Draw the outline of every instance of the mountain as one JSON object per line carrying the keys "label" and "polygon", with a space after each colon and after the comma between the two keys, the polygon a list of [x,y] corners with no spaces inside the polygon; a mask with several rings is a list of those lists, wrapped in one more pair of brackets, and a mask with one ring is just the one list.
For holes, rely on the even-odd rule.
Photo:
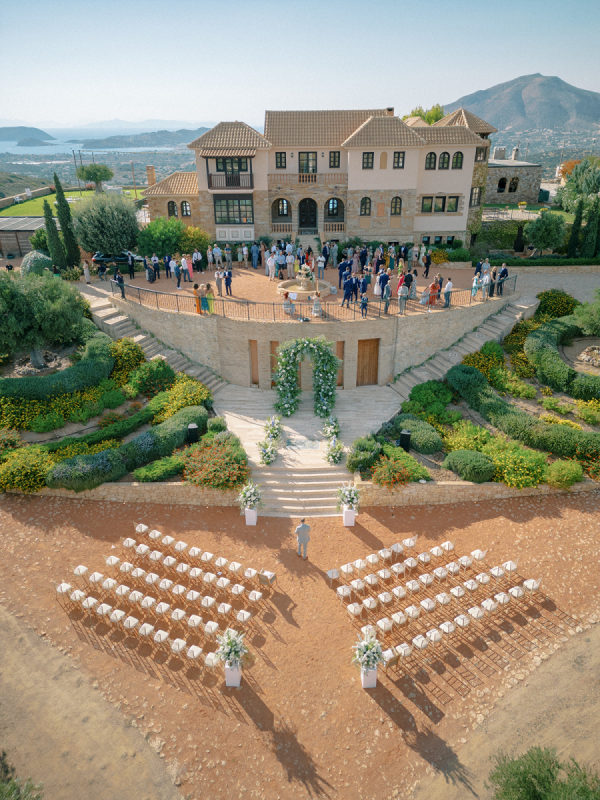
{"label": "mountain", "polygon": [[197,138],[208,130],[205,126],[194,130],[184,129],[173,131],[164,130],[126,135],[118,135],[101,138],[83,140],[82,144],[85,148],[90,149],[137,147],[137,146],[150,147],[185,145]]}
{"label": "mountain", "polygon": [[502,131],[522,131],[547,129],[577,131],[600,129],[600,93],[577,88],[554,76],[544,76],[538,73],[521,77],[460,98],[452,103],[444,105],[445,114],[463,106]]}
{"label": "mountain", "polygon": [[28,139],[39,141],[42,140],[51,140],[54,138],[39,128],[23,126],[12,126],[10,127],[0,127],[0,141],[18,141]]}
{"label": "mountain", "polygon": [[25,188],[36,189],[48,185],[48,181],[40,178],[27,175],[21,175],[0,171],[0,198],[10,196],[24,192]]}

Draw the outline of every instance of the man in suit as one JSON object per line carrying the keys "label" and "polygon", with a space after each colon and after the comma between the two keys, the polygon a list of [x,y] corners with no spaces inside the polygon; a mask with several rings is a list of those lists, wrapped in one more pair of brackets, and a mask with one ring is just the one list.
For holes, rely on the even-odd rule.
{"label": "man in suit", "polygon": [[135,263],[133,254],[130,252],[128,252],[127,260],[129,272],[129,276],[132,281],[135,277]]}
{"label": "man in suit", "polygon": [[306,523],[304,517],[296,528],[295,532],[297,539],[297,555],[307,559],[307,545],[310,540],[310,526]]}
{"label": "man in suit", "polygon": [[343,285],[343,293],[342,308],[345,302],[349,309],[349,304],[353,294],[353,280],[349,271],[346,275]]}
{"label": "man in suit", "polygon": [[324,269],[328,268],[327,267],[330,255],[330,251],[329,244],[327,241],[322,249],[322,255],[324,259]]}

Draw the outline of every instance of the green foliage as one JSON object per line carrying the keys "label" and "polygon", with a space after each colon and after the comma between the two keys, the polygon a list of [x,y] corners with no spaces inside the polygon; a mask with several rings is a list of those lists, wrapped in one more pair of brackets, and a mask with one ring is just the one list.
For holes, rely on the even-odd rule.
{"label": "green foliage", "polygon": [[557,191],[556,202],[563,210],[574,213],[579,203],[583,200],[584,208],[588,208],[600,191],[600,169],[592,159],[588,158],[575,165],[564,186]]}
{"label": "green foliage", "polygon": [[278,397],[274,408],[284,416],[289,416],[297,410],[299,403],[298,367],[304,356],[308,355],[313,361],[313,378],[314,410],[316,415],[323,418],[329,417],[335,404],[337,377],[340,361],[332,352],[332,346],[323,336],[315,338],[298,338],[279,346],[277,352],[277,365],[274,378]]}
{"label": "green foliage", "polygon": [[4,427],[0,427],[0,458],[5,451],[6,451],[18,448],[22,444],[19,431]]}
{"label": "green foliage", "polygon": [[372,471],[372,478],[373,482],[386,488],[391,489],[396,486],[405,484],[410,481],[409,473],[401,461],[384,455],[375,464]]}
{"label": "green foliage", "polygon": [[411,448],[420,453],[427,454],[434,453],[442,449],[442,441],[440,436],[433,426],[421,419],[411,414],[403,414],[397,415],[394,419],[394,429],[397,434],[402,430],[407,430],[411,432]]}
{"label": "green foliage", "polygon": [[49,254],[53,265],[63,270],[67,266],[66,261],[66,253],[62,242],[59,235],[55,220],[47,200],[44,200],[43,204],[45,225],[46,237]]}
{"label": "green foliage", "polygon": [[569,394],[576,399],[585,400],[591,400],[600,399],[600,377],[581,373],[577,373],[569,388]]}
{"label": "green foliage", "polygon": [[576,205],[574,220],[572,225],[567,247],[567,256],[574,259],[578,254],[580,241],[581,229],[583,214],[583,201],[581,198]]}
{"label": "green foliage", "polygon": [[535,387],[519,379],[516,372],[513,372],[502,367],[496,367],[491,369],[489,377],[489,381],[494,388],[502,394],[509,394],[515,397],[527,399],[534,399],[537,394]]}
{"label": "green foliage", "polygon": [[15,769],[8,763],[5,750],[0,753],[0,800],[43,800],[41,792],[41,786],[36,786],[28,779],[24,782],[16,778]]}
{"label": "green foliage", "polygon": [[445,406],[452,401],[452,391],[441,381],[430,380],[417,385],[412,388],[409,395],[409,399],[420,404],[426,411],[433,403],[441,403]]}
{"label": "green foliage", "polygon": [[123,457],[118,449],[108,449],[92,455],[82,455],[67,459],[57,464],[52,468],[47,477],[47,485],[53,488],[66,488],[78,492],[91,489],[106,482],[119,480],[127,471]]}
{"label": "green foliage", "polygon": [[145,362],[145,355],[143,350],[139,344],[128,338],[123,338],[110,343],[110,349],[111,355],[114,361],[111,377],[119,387],[127,383],[132,373],[138,367]]}
{"label": "green foliage", "polygon": [[581,256],[585,258],[592,258],[598,254],[597,244],[599,240],[600,232],[600,197],[595,197],[588,211],[586,220],[586,224],[583,235],[581,250]]}
{"label": "green foliage", "polygon": [[546,474],[547,464],[546,456],[542,453],[525,448],[515,442],[510,442],[503,437],[494,437],[484,447],[482,452],[494,462],[495,468],[494,480],[504,482],[508,487],[521,488],[536,486],[544,482]]}
{"label": "green foliage", "polygon": [[580,302],[564,291],[559,289],[551,289],[537,294],[537,298],[540,302],[533,318],[539,320],[546,321],[548,317],[553,318],[558,318],[572,314],[577,306],[581,306]]}
{"label": "green foliage", "polygon": [[471,259],[470,251],[465,248],[453,248],[448,254],[448,262],[469,262]]}
{"label": "green foliage", "polygon": [[135,208],[132,202],[117,195],[110,196],[103,194],[95,196],[91,199],[80,203],[74,211],[75,232],[80,246],[85,250],[92,253],[97,250],[107,254],[116,254],[123,250],[134,248],[138,233],[138,227]]}
{"label": "green foliage", "polygon": [[66,261],[66,266],[71,267],[79,265],[80,261],[80,250],[75,235],[70,207],[65,197],[62,185],[56,172],[54,174],[54,182],[56,190],[56,198],[57,216],[60,223],[62,237],[64,245]]}
{"label": "green foliage", "polygon": [[443,462],[443,467],[451,470],[457,474],[464,480],[479,483],[490,481],[494,476],[496,469],[494,462],[487,456],[477,451],[460,449],[450,452]]}
{"label": "green foliage", "polygon": [[186,227],[182,220],[172,218],[158,217],[140,230],[137,241],[139,253],[148,257],[155,253],[160,257],[186,251],[181,248],[181,243]]}
{"label": "green foliage", "polygon": [[148,396],[152,396],[171,387],[175,381],[175,372],[165,359],[161,358],[156,358],[142,364],[130,375],[128,383],[133,390],[135,394],[144,394]]}
{"label": "green foliage", "polygon": [[46,233],[45,228],[38,228],[35,232],[29,239],[32,249],[39,251],[49,256],[49,251],[47,237]]}
{"label": "green foliage", "polygon": [[477,240],[479,244],[481,239],[487,250],[509,250],[513,248],[514,241],[518,235],[519,226],[517,222],[510,220],[497,220],[482,223],[481,231]]}
{"label": "green foliage", "polygon": [[31,424],[30,429],[37,433],[43,433],[64,427],[65,422],[64,418],[59,414],[55,412],[44,415],[39,415],[35,417]]}
{"label": "green foliage", "polygon": [[208,247],[211,243],[211,239],[207,233],[199,227],[191,226],[185,226],[179,242],[179,252],[190,254],[197,249],[205,255]]}
{"label": "green foliage", "polygon": [[214,417],[208,419],[207,428],[208,432],[216,433],[227,430],[227,426],[224,417]]}
{"label": "green foliage", "polygon": [[556,460],[548,466],[546,479],[548,484],[554,487],[559,488],[566,489],[575,483],[583,480],[583,470],[581,465],[575,461],[571,460]]}
{"label": "green foliage", "polygon": [[45,486],[47,476],[53,465],[52,456],[42,447],[36,445],[32,445],[12,451],[0,465],[0,492],[16,490],[25,493],[35,493]]}
{"label": "green foliage", "polygon": [[513,249],[516,253],[523,252],[525,247],[524,234],[524,225],[518,225],[518,229],[513,245]]}
{"label": "green foliage", "polygon": [[403,119],[407,119],[408,117],[415,116],[419,117],[430,125],[432,125],[444,117],[444,110],[442,105],[438,103],[433,105],[431,108],[426,110],[420,105],[414,108],[409,114],[404,116]]}
{"label": "green foliage", "polygon": [[566,403],[562,403],[555,398],[548,397],[541,400],[541,404],[546,411],[551,411],[563,415],[570,414],[573,410],[573,405]]}
{"label": "green foliage", "polygon": [[561,216],[547,212],[543,212],[535,220],[527,224],[525,228],[525,234],[529,241],[537,248],[541,250],[549,249],[553,250],[557,248],[563,239],[565,230],[565,224],[564,220]]}
{"label": "green foliage", "polygon": [[182,452],[184,464],[184,479],[186,483],[218,489],[228,489],[240,486],[247,482],[250,476],[250,472],[247,461],[247,456],[236,436],[222,432],[212,437],[205,437],[200,443],[191,446]]}
{"label": "green foliage", "polygon": [[182,456],[178,453],[157,460],[135,470],[132,474],[136,481],[145,482],[154,482],[165,481],[173,477],[182,473],[184,468],[184,461]]}
{"label": "green foliage", "polygon": [[465,450],[470,451],[474,450],[480,452],[485,445],[490,441],[492,435],[486,428],[476,425],[470,421],[466,420],[461,420],[454,424],[450,430],[445,433],[444,438],[444,446],[447,451]]}
{"label": "green foliage", "polygon": [[409,453],[402,448],[387,442],[383,444],[383,455],[400,465],[408,474],[409,482],[416,482],[422,480],[431,480],[431,477],[427,469]]}
{"label": "green foliage", "polygon": [[383,450],[381,444],[371,436],[360,438],[355,440],[346,461],[346,465],[349,472],[360,472],[361,476],[366,477],[370,477],[372,467],[381,455]]}
{"label": "green foliage", "polygon": [[194,405],[203,405],[210,408],[212,404],[212,396],[210,390],[201,382],[182,373],[176,376],[175,381],[171,388],[167,390],[168,400],[164,405],[162,410],[155,418],[155,422],[160,422],[171,416],[183,407]]}
{"label": "green foliage", "polygon": [[106,164],[94,163],[87,165],[82,165],[77,168],[77,177],[81,180],[87,183],[89,182],[95,184],[96,191],[101,192],[102,190],[102,183],[109,180],[113,177],[114,173]]}
{"label": "green foliage", "polygon": [[595,298],[592,302],[580,305],[575,309],[573,314],[576,323],[586,335],[595,336],[600,336],[600,289],[595,289]]}
{"label": "green foliage", "polygon": [[45,269],[50,270],[52,269],[52,260],[45,254],[36,250],[32,250],[24,256],[21,266],[21,276],[23,277],[34,274],[35,275],[42,275]]}

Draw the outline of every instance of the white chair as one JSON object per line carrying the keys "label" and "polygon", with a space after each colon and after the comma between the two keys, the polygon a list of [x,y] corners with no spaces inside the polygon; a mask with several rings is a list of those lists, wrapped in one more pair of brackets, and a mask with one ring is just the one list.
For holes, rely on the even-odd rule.
{"label": "white chair", "polygon": [[391,571],[387,568],[383,568],[379,570],[378,570],[377,574],[379,578],[383,581],[387,581],[391,579],[392,575]]}
{"label": "white chair", "polygon": [[155,629],[155,627],[149,623],[143,623],[138,629],[138,635],[145,638],[151,637]]}
{"label": "white chair", "polygon": [[425,636],[428,640],[429,644],[433,647],[439,643],[442,639],[442,634],[437,628],[433,628],[426,632]]}
{"label": "white chair", "polygon": [[179,554],[180,555],[186,550],[188,546],[186,542],[180,540],[175,543],[174,548],[175,552]]}
{"label": "white chair", "polygon": [[379,557],[376,553],[372,553],[367,556],[365,560],[371,569],[375,567],[377,565],[379,561]]}
{"label": "white chair", "polygon": [[377,552],[379,556],[382,561],[386,561],[391,560],[392,556],[392,552],[391,549],[387,548],[383,548]]}
{"label": "white chair", "polygon": [[215,652],[209,652],[205,657],[205,667],[209,669],[213,669],[217,667],[220,662],[219,658]]}
{"label": "white chair", "polygon": [[440,546],[444,552],[449,553],[453,551],[454,549],[454,543],[448,540],[444,541],[446,542],[442,542]]}
{"label": "white chair", "polygon": [[123,574],[127,574],[131,573],[134,568],[134,564],[131,563],[127,561],[124,561],[120,563],[119,569]]}
{"label": "white chair", "polygon": [[462,598],[465,594],[465,589],[461,586],[455,586],[450,589],[450,593],[455,600],[458,600]]}
{"label": "white chair", "polygon": [[252,614],[247,610],[239,610],[236,615],[236,620],[243,625],[247,624],[251,618]]}
{"label": "white chair", "polygon": [[342,576],[343,580],[348,580],[354,572],[354,566],[351,562],[340,566],[340,572]]}
{"label": "white chair", "polygon": [[102,584],[102,588],[104,592],[112,592],[117,585],[117,581],[112,578],[106,578]]}
{"label": "white chair", "polygon": [[175,538],[169,535],[167,535],[163,537],[161,544],[166,548],[170,548],[175,542]]}
{"label": "white chair", "polygon": [[397,651],[393,648],[388,648],[382,652],[384,669],[386,670],[398,663],[399,655]]}
{"label": "white chair", "polygon": [[393,574],[397,577],[404,576],[406,569],[406,565],[402,562],[397,562],[391,566],[391,570]]}
{"label": "white chair", "polygon": [[160,629],[155,632],[153,637],[153,641],[158,645],[163,645],[168,640],[169,636],[168,632]]}
{"label": "white chair", "polygon": [[366,560],[362,559],[358,559],[353,562],[353,566],[356,572],[360,574],[362,572],[366,571],[367,567],[367,563]]}
{"label": "white chair", "polygon": [[203,620],[200,615],[193,614],[188,617],[187,624],[190,629],[196,629],[202,624]]}
{"label": "white chair", "polygon": [[478,562],[482,562],[484,561],[488,551],[487,550],[483,551],[479,549],[475,549],[474,551],[471,551],[471,555],[474,561]]}
{"label": "white chair", "polygon": [[131,591],[130,587],[124,584],[120,584],[120,585],[116,587],[115,592],[116,596],[120,598],[128,598]]}
{"label": "white chair", "polygon": [[510,576],[513,573],[517,571],[518,561],[509,560],[503,563],[502,566],[506,574]]}
{"label": "white chair", "polygon": [[375,638],[377,632],[375,626],[371,625],[372,624],[368,624],[361,627],[361,633],[364,639],[371,638]]}
{"label": "white chair", "polygon": [[426,613],[430,613],[434,610],[436,606],[436,602],[430,598],[425,598],[420,601],[420,605]]}
{"label": "white chair", "polygon": [[242,596],[243,595],[245,591],[245,587],[243,585],[239,584],[234,584],[231,588],[231,593],[234,597],[238,598]]}
{"label": "white chair", "polygon": [[459,574],[460,570],[460,565],[455,562],[451,562],[447,564],[446,564],[445,568],[447,571],[449,575],[455,576]]}
{"label": "white chair", "polygon": [[96,606],[96,614],[99,616],[108,616],[112,610],[112,606],[106,603],[101,603]]}
{"label": "white chair", "polygon": [[392,589],[392,593],[397,600],[400,600],[406,597],[406,591],[404,587],[399,585],[400,586],[397,586]]}
{"label": "white chair", "polygon": [[400,543],[394,543],[391,547],[392,553],[396,556],[398,556],[402,554],[404,550],[403,545]]}
{"label": "white chair", "polygon": [[445,556],[445,552],[441,547],[436,545],[431,548],[430,549],[430,553],[432,557],[436,558],[440,558],[444,556]]}
{"label": "white chair", "polygon": [[248,595],[248,602],[253,605],[259,605],[263,597],[263,593],[257,590],[251,590]]}
{"label": "white chair", "polygon": [[416,559],[413,557],[408,557],[403,562],[405,566],[406,570],[410,571],[416,567],[418,563]]}
{"label": "white chair", "polygon": [[162,537],[162,533],[156,529],[152,529],[148,534],[148,538],[153,542],[158,542]]}
{"label": "white chair", "polygon": [[415,537],[411,537],[403,539],[402,544],[405,549],[407,549],[414,548],[416,544],[418,536],[413,536]]}
{"label": "white chair", "polygon": [[479,587],[479,583],[475,580],[471,579],[467,579],[463,584],[466,589],[471,592],[475,592]]}
{"label": "white chair", "polygon": [[242,564],[239,562],[234,561],[230,562],[227,568],[230,573],[231,573],[235,576],[239,573],[242,568]]}
{"label": "white chair", "polygon": [[150,548],[147,544],[143,543],[141,543],[135,548],[135,552],[138,556],[143,557],[144,557],[150,552]]}
{"label": "white chair", "polygon": [[419,634],[413,638],[412,641],[414,647],[423,652],[429,645],[429,640],[424,636]]}
{"label": "white chair", "polygon": [[350,582],[350,586],[352,590],[356,593],[363,593],[365,590],[365,582],[360,578],[355,578]]}
{"label": "white chair", "polygon": [[409,621],[413,621],[419,618],[420,614],[420,607],[413,605],[411,605],[405,608],[404,612],[406,616]]}
{"label": "white chair", "polygon": [[[171,650],[174,655],[180,655],[184,651],[187,646],[185,640],[179,638],[175,638],[171,643]],[[196,647],[202,653],[202,649],[196,646],[192,645],[192,647]]]}
{"label": "white chair", "polygon": [[201,560],[202,562],[206,563],[210,562],[213,558],[214,554],[208,551],[206,551],[202,553]]}
{"label": "white chair", "polygon": [[364,608],[368,611],[373,611],[377,608],[378,604],[378,599],[371,597],[366,597],[362,602]]}
{"label": "white chair", "polygon": [[210,596],[204,596],[201,601],[201,607],[206,609],[208,610],[212,608],[215,604],[216,602],[215,598],[214,598]]}
{"label": "white chair", "polygon": [[219,624],[215,621],[208,621],[204,627],[204,632],[206,636],[211,638],[215,637],[218,630],[219,630]]}
{"label": "white chair", "polygon": [[435,599],[438,604],[442,606],[445,606],[451,603],[452,597],[447,592],[442,592],[435,595]]}
{"label": "white chair", "polygon": [[337,587],[336,592],[338,599],[342,602],[347,602],[351,596],[352,592],[351,588],[345,584],[341,586]]}
{"label": "white chair", "polygon": [[104,579],[104,575],[99,572],[92,572],[88,578],[88,583],[92,586],[101,584]]}
{"label": "white chair", "polygon": [[227,603],[223,602],[218,605],[217,610],[217,615],[225,617],[229,615],[232,609],[232,605]]}
{"label": "white chair", "polygon": [[108,557],[105,560],[106,565],[110,568],[114,568],[115,567],[119,564],[120,560],[117,556],[112,555]]}
{"label": "white chair", "polygon": [[407,643],[401,643],[395,647],[396,651],[398,654],[400,660],[406,660],[411,657],[412,651],[412,647]]}
{"label": "white chair", "polygon": [[145,581],[146,571],[139,567],[135,567],[130,574],[132,580],[137,581]]}
{"label": "white chair", "polygon": [[433,569],[433,575],[437,580],[442,581],[446,579],[448,575],[448,571],[446,567],[440,566]]}
{"label": "white chair", "polygon": [[136,546],[136,540],[130,537],[128,537],[123,540],[122,545],[124,548],[129,549],[134,549]]}
{"label": "white chair", "polygon": [[191,559],[198,559],[200,558],[202,554],[202,550],[198,547],[192,546],[188,551],[188,557]]}
{"label": "white chair", "polygon": [[476,621],[479,621],[484,618],[485,612],[483,608],[479,606],[475,606],[468,609],[468,613],[470,617]]}
{"label": "white chair", "polygon": [[188,591],[186,587],[181,584],[174,584],[171,589],[171,594],[176,597],[181,597],[185,595]]}
{"label": "white chair", "polygon": [[215,567],[220,570],[224,569],[227,567],[228,561],[226,558],[222,557],[217,557],[215,561]]}
{"label": "white chair", "polygon": [[349,614],[354,617],[358,617],[362,615],[363,609],[363,605],[355,602],[347,605],[346,607]]}
{"label": "white chair", "polygon": [[148,556],[149,560],[156,564],[157,563],[161,562],[163,558],[163,554],[162,552],[157,550],[153,550]]}
{"label": "white chair", "polygon": [[155,609],[155,614],[158,616],[163,616],[168,612],[170,608],[170,604],[161,601],[161,602],[157,603]]}
{"label": "white chair", "polygon": [[172,611],[171,615],[171,619],[176,623],[182,623],[186,616],[186,612],[183,609],[177,608]]}
{"label": "white chair", "polygon": [[223,577],[219,577],[216,582],[216,586],[218,589],[222,591],[226,591],[229,586],[231,582],[229,578]]}
{"label": "white chair", "polygon": [[493,566],[490,570],[490,574],[493,578],[497,580],[501,579],[504,575],[505,574],[504,570],[501,566],[497,565],[498,566]]}
{"label": "white chair", "polygon": [[150,586],[154,586],[160,582],[160,576],[156,573],[150,572],[146,574],[145,579],[146,584]]}
{"label": "white chair", "polygon": [[485,572],[482,572],[475,576],[475,580],[481,585],[485,585],[489,584],[490,580],[491,580],[489,574]]}
{"label": "white chair", "polygon": [[494,599],[500,606],[504,606],[509,604],[511,597],[507,592],[501,592],[494,595]]}
{"label": "white chair", "polygon": [[203,576],[203,582],[209,585],[210,585],[217,582],[217,575],[211,572],[205,572]]}
{"label": "white chair", "polygon": [[61,582],[56,588],[56,592],[59,597],[70,593],[72,589],[72,585],[65,582]]}
{"label": "white chair", "polygon": [[440,624],[439,628],[443,635],[450,636],[455,630],[455,624],[450,621],[445,621]]}
{"label": "white chair", "polygon": [[173,586],[173,581],[166,578],[164,578],[159,581],[157,588],[162,592],[166,593],[170,591]]}
{"label": "white chair", "polygon": [[426,565],[430,563],[431,559],[431,554],[427,552],[423,552],[418,555],[418,560],[422,565]]}
{"label": "white chair", "polygon": [[368,587],[373,588],[377,587],[379,583],[379,577],[375,574],[371,573],[364,578],[365,583]]}
{"label": "white chair", "polygon": [[458,562],[461,568],[465,569],[465,570],[471,567],[472,565],[472,557],[467,555],[463,555],[458,558]]}
{"label": "white chair", "polygon": [[407,618],[403,612],[395,612],[391,614],[391,619],[394,625],[401,626],[407,624]]}
{"label": "white chair", "polygon": [[418,593],[421,589],[421,583],[417,580],[410,580],[406,582],[406,588],[409,592],[414,593]]}
{"label": "white chair", "polygon": [[[190,660],[195,660],[199,658],[203,651],[202,648],[196,645],[191,645],[188,649],[186,653],[186,657]],[[183,647],[184,649],[187,643],[183,642]],[[177,642],[181,642],[184,640],[174,640]],[[176,643],[173,643],[172,648],[173,650],[173,645]]]}
{"label": "white chair", "polygon": [[258,578],[260,585],[264,586],[270,590],[276,582],[276,574],[273,572],[265,569],[261,569],[259,573]]}
{"label": "white chair", "polygon": [[138,590],[133,590],[129,595],[129,600],[131,604],[135,605],[141,603],[144,596],[143,593]]}
{"label": "white chair", "polygon": [[144,535],[149,531],[149,527],[143,523],[139,523],[135,525],[135,533],[141,536]]}
{"label": "white chair", "polygon": [[377,595],[378,602],[382,605],[387,605],[391,604],[393,600],[393,595],[389,592],[385,591]]}
{"label": "white chair", "polygon": [[156,599],[150,596],[146,596],[142,598],[140,605],[142,609],[148,610],[152,608],[156,603]]}
{"label": "white chair", "polygon": [[197,567],[192,567],[188,573],[188,577],[190,581],[194,582],[198,581],[202,578],[203,572],[201,568]]}
{"label": "white chair", "polygon": [[178,576],[182,578],[189,572],[190,568],[189,564],[183,562],[179,562],[176,567],[175,570]]}
{"label": "white chair", "polygon": [[128,631],[133,631],[139,625],[139,621],[136,617],[132,616],[127,616],[123,623],[124,629]]}
{"label": "white chair", "polygon": [[460,614],[454,618],[454,623],[457,627],[461,629],[465,629],[469,626],[470,622],[470,618],[464,614]]}
{"label": "white chair", "polygon": [[424,573],[420,575],[418,579],[420,583],[422,583],[425,587],[429,586],[433,583],[434,579],[432,575],[428,573]]}
{"label": "white chair", "polygon": [[522,585],[525,591],[531,594],[537,592],[541,584],[541,579],[535,579],[531,578],[525,580]]}
{"label": "white chair", "polygon": [[522,586],[515,586],[508,589],[508,591],[512,599],[517,600],[517,601],[523,598],[525,593]]}
{"label": "white chair", "polygon": [[[333,582],[339,580],[339,570],[336,568],[332,568],[326,573],[330,583],[330,586],[333,586]],[[248,578],[250,576],[246,575],[244,576]]]}
{"label": "white chair", "polygon": [[[244,578],[249,582],[253,581],[257,581],[258,571],[253,568],[249,567],[244,570]],[[337,570],[328,570],[328,576],[330,572],[337,572]]]}
{"label": "white chair", "polygon": [[382,632],[384,634],[390,633],[393,627],[393,622],[389,618],[385,617],[377,621],[376,625]]}
{"label": "white chair", "polygon": [[498,602],[490,598],[487,598],[482,601],[481,606],[486,613],[493,613],[497,611],[498,607]]}
{"label": "white chair", "polygon": [[163,560],[163,564],[166,569],[174,569],[177,564],[177,562],[176,558],[170,555],[166,555]]}
{"label": "white chair", "polygon": [[122,622],[126,615],[126,611],[119,609],[114,609],[111,613],[109,617],[109,621],[114,624],[118,625]]}

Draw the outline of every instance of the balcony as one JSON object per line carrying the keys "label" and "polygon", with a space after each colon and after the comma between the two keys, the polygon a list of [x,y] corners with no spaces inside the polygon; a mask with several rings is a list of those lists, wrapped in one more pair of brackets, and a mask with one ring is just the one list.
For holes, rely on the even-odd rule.
{"label": "balcony", "polygon": [[221,190],[232,189],[236,190],[243,189],[253,189],[254,183],[252,173],[209,173],[208,178],[208,188]]}
{"label": "balcony", "polygon": [[268,179],[269,187],[273,188],[276,186],[294,186],[306,184],[310,184],[320,186],[347,186],[348,178],[347,173],[339,172],[317,173],[291,173],[283,171],[279,173],[268,173]]}

